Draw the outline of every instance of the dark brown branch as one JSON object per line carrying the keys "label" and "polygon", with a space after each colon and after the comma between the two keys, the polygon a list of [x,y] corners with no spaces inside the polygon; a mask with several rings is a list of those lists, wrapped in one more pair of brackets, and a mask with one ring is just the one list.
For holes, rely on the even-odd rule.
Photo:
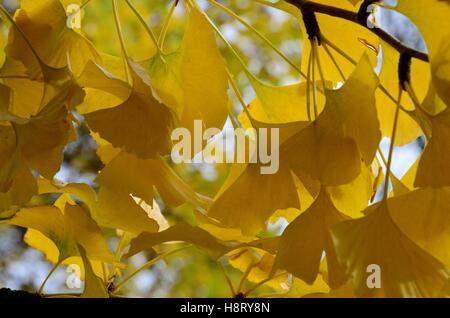
{"label": "dark brown branch", "polygon": [[398,67],[399,82],[403,90],[406,90],[406,84],[410,84],[411,80],[411,58],[412,57],[407,54],[401,54],[400,57]]}
{"label": "dark brown branch", "polygon": [[358,13],[331,6],[321,4],[309,1],[295,0],[288,0],[286,1],[294,5],[304,12],[311,12],[323,14],[347,20],[355,23],[361,25],[375,34],[381,39],[389,44],[401,54],[409,55],[411,57],[427,62],[429,62],[429,58],[427,54],[406,46],[400,41],[384,30],[375,26],[371,28],[367,25],[367,21],[362,21]]}

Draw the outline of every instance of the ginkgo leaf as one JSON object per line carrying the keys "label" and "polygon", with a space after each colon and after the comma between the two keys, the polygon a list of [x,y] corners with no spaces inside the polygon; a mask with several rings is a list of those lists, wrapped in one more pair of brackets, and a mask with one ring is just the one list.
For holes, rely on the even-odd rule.
{"label": "ginkgo leaf", "polygon": [[59,98],[52,101],[34,118],[24,125],[18,124],[15,127],[22,150],[21,152],[26,163],[33,169],[37,171],[43,176],[47,178],[52,178],[60,168],[63,158],[63,151],[65,146],[69,141],[74,139],[73,128],[68,110],[63,106],[57,107],[57,103],[60,102]]}
{"label": "ginkgo leaf", "polygon": [[[381,83],[385,89],[393,95],[397,96],[399,84],[398,77],[398,62],[401,54],[385,42],[381,42],[382,50],[382,65],[379,77]],[[392,132],[392,124],[394,120],[396,105],[396,101],[391,99],[380,89],[376,91],[377,111],[380,121],[380,126],[383,136],[390,137]],[[395,144],[399,146],[407,144],[418,138],[423,133],[419,125],[412,116],[401,110],[398,119],[398,127],[395,140]],[[419,100],[423,100],[427,92],[427,84],[430,80],[430,73],[428,63],[414,59],[411,65],[411,84],[414,88],[417,96]],[[402,108],[412,112],[415,109],[407,95],[403,93],[401,102]]]}
{"label": "ginkgo leaf", "polygon": [[427,188],[413,191],[393,198],[388,201],[392,217],[395,222],[403,232],[417,244],[425,250],[448,266],[450,263],[450,254],[447,248],[450,237],[450,221],[448,213],[450,205],[450,198],[449,194],[450,188],[445,188],[435,189]]}
{"label": "ginkgo leaf", "polygon": [[410,189],[399,179],[391,173],[390,178],[390,180],[392,184],[392,196],[400,196],[404,194],[406,194],[410,192]]}
{"label": "ginkgo leaf", "polygon": [[218,239],[225,241],[234,241],[247,243],[256,240],[256,237],[251,237],[242,235],[241,231],[239,229],[227,228],[223,226],[220,222],[198,211],[194,211],[194,215],[197,223],[199,227],[208,232]]}
{"label": "ginkgo leaf", "polygon": [[361,2],[363,0],[347,0],[355,6]]}
{"label": "ginkgo leaf", "polygon": [[362,216],[361,212],[366,208],[373,194],[373,186],[374,178],[370,167],[368,167],[363,164],[361,166],[361,173],[350,183],[338,186],[331,187],[327,187],[327,190],[334,205],[338,210],[343,212],[347,215],[353,217],[360,217]]}
{"label": "ginkgo leaf", "polygon": [[35,115],[39,112],[41,105],[38,101],[42,99],[44,95],[44,88],[45,86],[43,82],[26,78],[4,78],[3,83],[11,90],[11,100],[8,102],[2,102],[3,105],[9,105],[8,110],[10,113],[21,118],[29,118]]}
{"label": "ginkgo leaf", "polygon": [[298,170],[308,174],[313,178],[319,180],[322,184],[332,186],[348,183],[360,175],[361,161],[367,166],[371,164],[376,152],[381,136],[378,119],[376,114],[374,93],[378,85],[378,80],[366,55],[364,55],[357,67],[343,87],[337,90],[326,90],[327,99],[324,111],[306,128],[287,141],[282,152],[289,160],[292,168],[298,175]]}
{"label": "ginkgo leaf", "polygon": [[[86,65],[83,71],[77,79],[77,83],[86,90],[93,89],[93,91],[88,91],[92,94],[87,93],[84,103],[76,108],[83,114],[105,108],[114,107],[127,99],[132,91],[130,85],[109,72],[101,66],[91,61],[89,61]],[[86,101],[87,96],[92,97],[92,100]],[[119,102],[116,104],[112,104],[117,101]],[[106,99],[108,98],[112,99],[109,101]],[[99,96],[98,94],[103,94]]]}
{"label": "ginkgo leaf", "polygon": [[[269,278],[272,273],[273,266],[275,261],[275,256],[264,251],[251,248],[242,248],[244,249],[239,249],[228,254],[230,265],[244,273],[251,267],[246,278],[249,281],[255,283],[259,283]],[[287,283],[288,279],[288,274],[282,275],[281,269],[274,273],[277,277],[267,282],[266,285],[272,288],[286,290],[288,289]]]}
{"label": "ginkgo leaf", "polygon": [[[359,297],[433,297],[440,296],[445,285],[449,278],[449,272],[442,263],[422,249],[402,233],[393,220],[390,214],[390,206],[384,199],[382,202],[370,207],[364,212],[366,216],[362,218],[343,222],[332,226],[332,235],[339,261],[345,268],[348,275],[352,278],[355,295]],[[369,288],[366,282],[369,277],[368,267],[373,264],[379,266],[381,288]]]}
{"label": "ginkgo leaf", "polygon": [[[133,155],[123,151],[110,162],[105,167],[96,178],[96,182],[100,185],[127,194],[132,194],[141,198],[148,202],[153,202],[154,194],[154,187],[156,187],[165,202],[172,206],[178,206],[186,202],[188,202],[199,205],[201,204],[199,197],[190,186],[183,181],[162,159],[140,159]],[[122,173],[126,170],[127,174]]]}
{"label": "ginkgo leaf", "polygon": [[222,128],[228,116],[228,78],[224,60],[217,45],[214,32],[209,23],[206,16],[196,8],[189,8],[188,17],[188,22],[182,44],[176,52],[170,54],[156,55],[144,64],[149,71],[152,86],[157,96],[176,113],[179,120],[179,126],[188,129],[194,134],[194,120],[202,120],[203,129],[212,128]]}
{"label": "ginkgo leaf", "polygon": [[289,224],[295,219],[303,212],[307,210],[314,202],[320,191],[321,187],[320,182],[313,180],[304,174],[300,176],[302,177],[293,176],[297,188],[297,192],[301,205],[300,209],[293,208],[283,209],[278,210],[271,216],[270,221],[272,223],[276,223],[280,217],[284,218]]}
{"label": "ginkgo leaf", "polygon": [[85,284],[83,293],[80,298],[109,298],[108,292],[101,278],[100,278],[95,274],[89,259],[85,250],[82,245],[78,245],[79,254],[80,254],[83,261],[84,267]]}
{"label": "ginkgo leaf", "polygon": [[27,40],[45,64],[54,68],[61,68],[67,66],[69,61],[73,72],[77,73],[83,69],[85,63],[90,60],[99,61],[100,57],[91,43],[79,33],[72,29],[67,27],[67,18],[64,7],[59,0],[40,1],[24,0],[21,3],[21,8],[16,13],[14,19],[21,31],[20,32],[15,28],[11,28],[9,36],[9,43],[6,49],[7,55],[14,59],[22,62],[25,66],[29,68],[29,74],[32,74],[38,70],[39,66],[34,55],[29,46]]}
{"label": "ginkgo leaf", "polygon": [[321,275],[318,275],[316,279],[313,284],[308,284],[299,278],[293,277],[291,285],[289,292],[283,295],[283,297],[292,298],[301,298],[299,297],[311,298],[318,294],[324,294],[330,292],[330,287],[326,283]]}
{"label": "ginkgo leaf", "polygon": [[418,166],[420,162],[420,156],[404,175],[401,180],[403,185],[407,187],[408,189],[412,191],[413,190],[416,188],[414,185],[415,180]]}
{"label": "ginkgo leaf", "polygon": [[37,230],[46,236],[54,242],[58,248],[59,252],[59,260],[63,260],[69,257],[78,255],[77,243],[85,247],[90,258],[96,260],[101,260],[107,262],[113,262],[115,259],[108,247],[101,231],[97,224],[90,218],[82,208],[76,205],[66,204],[63,214],[59,208],[52,206],[44,206],[21,209],[8,223],[27,228],[31,228]]}
{"label": "ginkgo leaf", "polygon": [[118,228],[132,233],[136,235],[144,231],[157,232],[158,228],[157,222],[149,217],[145,211],[138,205],[134,201],[130,195],[126,195],[106,188],[102,188],[99,193],[98,198],[98,202],[92,212],[94,218],[100,225],[111,228]]}
{"label": "ginkgo leaf", "polygon": [[38,181],[39,189],[39,193],[65,193],[74,195],[88,206],[92,217],[100,226],[116,229],[121,229],[136,235],[146,231],[150,232],[154,232],[158,231],[158,225],[156,221],[150,218],[146,211],[137,204],[129,194],[125,194],[108,188],[101,188],[98,197],[92,188],[85,184],[56,184],[42,179]]}
{"label": "ginkgo leaf", "polygon": [[167,220],[163,214],[156,200],[153,200],[153,201],[151,205],[144,201],[143,199],[136,197],[133,196],[134,201],[145,211],[149,217],[157,222],[159,229],[159,231],[162,231],[168,229],[170,225],[169,224]]}
{"label": "ginkgo leaf", "polygon": [[214,258],[218,258],[225,254],[233,248],[228,246],[223,242],[217,239],[207,232],[197,227],[194,227],[186,223],[178,223],[164,231],[156,233],[150,233],[146,232],[141,234],[132,240],[129,252],[127,254],[128,258],[145,249],[149,249],[155,246],[166,242],[177,241],[182,241],[190,243],[203,249],[207,252]]}
{"label": "ginkgo leaf", "polygon": [[337,210],[334,206],[326,190],[322,188],[321,192],[311,207],[290,223],[281,236],[280,247],[277,256],[276,267],[285,269],[309,284],[313,284],[315,281],[319,272],[319,267],[324,251],[327,259],[329,273],[329,283],[332,288],[338,287],[346,281],[346,277],[344,271],[338,263],[330,233],[329,227],[348,218]]}
{"label": "ginkgo leaf", "polygon": [[[296,188],[290,171],[285,165],[280,167],[279,171],[274,174],[267,175],[261,174],[259,165],[255,164],[249,164],[239,173],[230,176],[228,181],[225,183],[208,211],[208,215],[220,221],[224,226],[237,228],[241,229],[242,233],[250,236],[255,234],[264,228],[265,222],[276,210],[289,208],[291,207],[300,208]],[[244,199],[246,204],[242,204]]]}
{"label": "ginkgo leaf", "polygon": [[92,138],[94,139],[97,145],[97,154],[102,162],[105,164],[109,163],[112,159],[116,157],[121,151],[121,149],[113,146],[108,142],[102,138],[96,133],[91,133]]}
{"label": "ginkgo leaf", "polygon": [[[39,111],[37,115],[27,119],[19,117],[10,113],[5,104],[0,105],[0,116],[6,115],[11,124],[3,125],[1,127],[2,132],[0,136],[9,148],[2,155],[6,157],[0,159],[4,161],[0,173],[0,189],[5,190],[5,185],[11,185],[11,181],[21,166],[25,164],[27,168],[32,169],[44,176],[48,178],[52,178],[60,168],[63,158],[63,151],[66,144],[75,138],[69,112],[64,103],[74,87],[69,81],[60,87],[61,91],[45,104],[44,108]],[[12,139],[15,149],[12,153],[11,146]],[[6,86],[0,85],[0,90]]]}
{"label": "ginkgo leaf", "polygon": [[[450,105],[450,96],[449,92],[450,82],[450,48],[449,44],[450,36],[450,23],[448,19],[450,12],[450,7],[447,1],[433,0],[429,1],[423,0],[413,1],[399,0],[396,10],[405,15],[418,27],[420,32],[424,39],[428,50],[431,66],[432,80],[439,97],[448,105]],[[441,30],[439,33],[434,30]]]}
{"label": "ginkgo leaf", "polygon": [[449,149],[450,145],[450,110],[445,110],[445,111],[431,118],[432,128],[432,136],[425,148],[422,154],[417,168],[417,172],[414,184],[417,187],[424,187],[428,186],[435,187],[450,185],[450,176],[448,167],[450,158],[450,153]]}
{"label": "ginkgo leaf", "polygon": [[5,124],[7,125],[0,125],[0,141],[1,139],[0,148],[0,192],[7,192],[11,188],[13,180],[16,174],[19,169],[21,164],[20,159],[20,149],[17,145],[17,138],[13,128],[11,125]]}
{"label": "ginkgo leaf", "polygon": [[[58,247],[52,240],[43,234],[39,231],[31,228],[28,228],[24,236],[24,242],[29,246],[43,253],[46,259],[51,262],[55,264],[59,261],[59,255],[60,253]],[[73,257],[69,257],[65,260],[69,260]]]}
{"label": "ginkgo leaf", "polygon": [[[41,286],[41,291],[56,267],[67,266],[86,283],[81,298],[115,297],[123,269],[136,261],[128,258],[144,250],[160,256],[136,270],[133,276],[151,263],[192,245],[207,253],[182,253],[180,264],[167,264],[181,280],[166,291],[176,296],[224,296],[225,280],[236,297],[273,292],[282,297],[441,297],[450,295],[450,232],[449,135],[450,75],[450,0],[395,1],[329,0],[258,0],[250,5],[260,9],[247,12],[246,5],[222,5],[210,0],[213,9],[188,0],[182,8],[173,0],[162,20],[162,5],[143,3],[118,6],[118,1],[49,0],[45,1],[22,0],[0,6],[0,223],[24,229],[23,241],[55,265]],[[385,24],[377,24],[377,8],[391,9],[408,17],[423,36],[424,51],[409,42],[406,29],[383,29]],[[195,138],[190,155],[202,153],[204,164],[178,164],[168,159],[178,127]],[[405,149],[391,149],[388,160],[379,161],[377,155],[382,137],[395,138],[394,147],[415,142],[420,156],[401,179],[396,165],[404,163]],[[229,145],[228,125],[245,129],[244,139]],[[271,140],[270,158],[263,155],[262,141]],[[236,162],[208,164],[220,154]],[[207,128],[215,128],[213,138],[197,138]],[[222,277],[217,263],[219,259],[231,272]],[[204,284],[206,288],[178,288],[183,283]],[[255,34],[271,51],[248,40]],[[241,29],[224,18],[228,14],[245,27]],[[56,174],[65,180],[79,180],[83,183],[65,183],[54,179]],[[100,13],[114,14],[114,19],[99,19]],[[400,87],[405,91],[398,103],[394,100]],[[288,15],[273,13],[268,7],[286,11]],[[412,78],[399,87],[399,76]],[[239,289],[234,291],[235,276],[240,276]],[[128,282],[130,277],[120,280],[118,287]],[[213,149],[226,139],[227,146]],[[284,62],[272,59],[275,52]],[[111,253],[109,244],[115,245],[115,255]]]}
{"label": "ginkgo leaf", "polygon": [[189,8],[189,18],[184,39],[181,48],[181,62],[180,77],[184,94],[183,99],[184,103],[183,112],[181,123],[182,127],[190,128],[193,132],[193,124],[195,119],[202,119],[205,128],[214,127],[223,127],[228,114],[228,79],[224,60],[216,43],[214,31],[209,24],[205,15],[195,8]]}
{"label": "ginkgo leaf", "polygon": [[[26,232],[24,236],[24,242],[29,246],[43,253],[46,259],[50,262],[54,264],[58,263],[59,257],[59,252],[58,248],[53,241],[40,232],[36,230],[29,228]],[[81,280],[85,280],[84,273],[84,265],[82,260],[80,256],[72,256],[65,259],[62,263],[62,265],[76,265],[80,267],[80,273],[78,273]],[[103,262],[101,261],[91,261],[94,271],[98,277],[103,275],[104,271]]]}
{"label": "ginkgo leaf", "polygon": [[7,192],[0,192],[0,212],[12,209],[13,208],[17,209],[28,203],[32,197],[38,193],[37,183],[32,174],[30,170],[26,166],[22,165],[21,166],[14,177],[11,185]]}
{"label": "ginkgo leaf", "polygon": [[154,157],[159,154],[164,154],[168,153],[171,142],[170,137],[171,130],[173,126],[173,114],[167,106],[159,102],[153,95],[149,76],[136,64],[129,62],[131,72],[133,80],[133,87],[130,95],[127,100],[115,107],[100,110],[85,114],[86,120],[89,126],[93,131],[98,132],[100,136],[108,141],[114,146],[123,148],[129,152],[137,155],[138,157],[146,159]]}
{"label": "ginkgo leaf", "polygon": [[318,292],[314,291],[311,293],[304,296],[304,298],[334,298],[332,299],[339,298],[355,298],[355,296],[353,292],[353,287],[351,281],[349,281],[349,282],[343,285],[338,288],[329,290],[328,292],[324,292],[319,290]]}
{"label": "ginkgo leaf", "polygon": [[[255,99],[249,104],[248,109],[251,114],[253,119],[261,122],[270,123],[280,123],[308,121],[309,119],[306,106],[307,96],[307,87],[306,83],[302,83],[284,86],[269,86],[254,78],[250,77],[251,84],[257,95]],[[323,94],[318,94],[318,112],[320,113],[324,107],[325,101]]]}

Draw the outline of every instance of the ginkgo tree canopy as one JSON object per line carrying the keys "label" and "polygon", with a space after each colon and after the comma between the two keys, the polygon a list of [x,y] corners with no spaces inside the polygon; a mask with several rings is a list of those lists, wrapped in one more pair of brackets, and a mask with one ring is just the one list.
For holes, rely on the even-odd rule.
{"label": "ginkgo tree canopy", "polygon": [[[152,266],[163,260],[167,269],[173,254],[198,267],[197,281],[181,269],[178,287],[217,283],[219,296],[248,297],[268,294],[289,297],[450,297],[450,112],[450,1],[437,0],[398,0],[395,6],[372,0],[284,0],[218,1],[176,0],[155,5],[152,1],[106,1],[21,0],[15,8],[0,6],[0,227],[24,228],[23,242],[42,253],[54,266],[36,292],[41,297],[48,297],[44,286],[57,267],[76,264],[83,269],[79,275],[84,284],[76,297],[103,298],[129,294],[128,285],[149,267],[160,280],[165,274]],[[202,129],[231,127],[248,130],[244,140],[251,144],[263,128],[278,132],[279,168],[272,174],[261,174],[262,162],[194,163],[175,164],[171,156],[174,129],[182,129],[195,136],[198,121]],[[405,44],[402,35],[392,36],[377,23],[377,10],[381,8],[407,17],[425,42],[426,53]],[[416,145],[420,155],[404,176],[395,175],[392,162],[403,160],[399,146]],[[80,149],[91,148],[91,161],[96,162],[87,177],[61,179],[65,171],[83,170],[86,154],[69,155],[75,144]],[[285,19],[277,27],[265,22],[276,16]],[[138,253],[147,260],[139,268],[133,260]],[[283,76],[276,77],[279,64],[288,69]],[[207,152],[192,148],[190,159]],[[68,13],[68,5],[79,5],[79,11]],[[80,25],[71,24],[74,14],[79,15]],[[381,142],[388,141],[389,151],[382,152]],[[217,142],[218,134],[200,146]],[[378,276],[369,276],[374,267]],[[378,280],[371,286],[368,279]]]}

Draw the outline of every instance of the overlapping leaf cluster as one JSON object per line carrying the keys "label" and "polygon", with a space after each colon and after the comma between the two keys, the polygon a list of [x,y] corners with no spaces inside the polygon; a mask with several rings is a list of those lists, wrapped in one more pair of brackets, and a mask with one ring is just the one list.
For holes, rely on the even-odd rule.
{"label": "overlapping leaf cluster", "polygon": [[[241,63],[257,96],[248,106],[244,102],[218,46],[215,33],[222,34],[194,0],[184,1],[187,24],[181,46],[174,52],[166,53],[150,29],[145,25],[152,42],[149,59],[137,62],[128,55],[116,1],[112,1],[116,20],[110,26],[116,28],[123,55],[119,57],[101,53],[79,30],[67,27],[66,1],[54,0],[37,1],[23,0],[12,18],[4,8],[1,17],[10,24],[0,71],[0,211],[3,222],[28,229],[24,238],[29,245],[41,251],[54,263],[77,264],[84,266],[84,297],[105,297],[118,291],[129,278],[118,279],[129,257],[146,249],[161,252],[149,265],[177,251],[164,252],[167,242],[182,241],[203,249],[212,259],[228,263],[244,273],[238,291],[229,283],[234,296],[248,295],[263,284],[289,296],[322,296],[432,297],[448,295],[450,257],[446,247],[450,236],[450,168],[450,117],[448,113],[450,78],[450,4],[445,0],[400,0],[395,10],[409,17],[418,27],[428,47],[429,63],[412,58],[411,81],[399,84],[397,65],[401,54],[362,25],[323,15],[317,15],[321,38],[304,39],[302,65],[296,68],[303,77],[296,85],[270,86],[257,79],[247,68],[237,52],[222,38]],[[179,126],[193,130],[194,120],[202,120],[204,128],[222,127],[230,115],[237,126],[280,128],[280,170],[274,175],[261,175],[259,164],[232,164],[228,178],[212,200],[195,192],[170,166],[171,132]],[[83,183],[64,184],[53,179],[62,163],[65,146],[75,140],[74,124],[79,124],[75,112],[82,116],[98,146],[97,152],[105,166],[97,175],[95,188]],[[393,147],[385,164],[378,147],[383,136],[388,137],[399,147],[423,135],[427,136],[427,144],[420,158],[401,181],[390,172]],[[157,193],[166,206],[190,205],[196,224],[182,222],[168,225],[155,200]],[[372,263],[381,267],[381,289],[371,289],[366,283],[367,269]],[[302,11],[284,1],[257,1],[290,13],[302,23]],[[264,237],[268,224],[276,222],[280,217],[290,222],[281,236]],[[337,1],[319,0],[318,2],[357,12],[360,1]],[[122,238],[115,254],[109,249],[105,233],[109,229]],[[243,104],[243,112],[234,119],[230,96],[233,92]],[[36,197],[57,193],[59,198],[51,205],[36,204]],[[383,166],[393,189],[388,198],[387,183],[383,185]],[[240,288],[245,279],[257,284],[245,293]],[[374,204],[375,194],[385,186],[385,196]],[[131,1],[125,1],[129,8],[145,24]],[[373,71],[381,55],[381,72]],[[400,88],[405,90],[396,101]]]}

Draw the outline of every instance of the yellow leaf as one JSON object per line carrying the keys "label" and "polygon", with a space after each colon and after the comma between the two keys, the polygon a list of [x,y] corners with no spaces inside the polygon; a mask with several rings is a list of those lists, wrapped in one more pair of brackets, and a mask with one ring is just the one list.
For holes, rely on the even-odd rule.
{"label": "yellow leaf", "polygon": [[257,233],[265,227],[265,222],[277,209],[296,208],[300,208],[296,188],[290,170],[286,168],[286,165],[280,167],[278,173],[267,175],[261,174],[259,165],[255,164],[249,164],[240,172],[235,175],[231,175],[221,189],[208,211],[208,215],[220,221],[225,227],[236,228],[240,228],[244,235],[251,236]]}
{"label": "yellow leaf", "polygon": [[78,245],[79,252],[83,261],[84,267],[85,281],[85,285],[83,293],[80,298],[109,298],[109,295],[104,283],[101,278],[100,278],[95,274],[89,259],[83,246]]}
{"label": "yellow leaf", "polygon": [[82,208],[76,205],[66,204],[63,214],[59,208],[52,206],[43,206],[24,209],[20,210],[8,223],[27,228],[35,229],[40,232],[55,243],[59,251],[59,260],[61,261],[69,257],[78,255],[77,243],[83,245],[86,249],[91,259],[109,262],[115,261],[114,257],[111,253],[100,229],[96,223],[84,212]]}
{"label": "yellow leaf", "polygon": [[450,206],[450,188],[442,188],[436,189],[426,188],[407,193],[404,195],[394,197],[388,201],[392,217],[395,222],[407,236],[425,250],[448,266],[450,266],[450,253],[447,247],[450,243],[450,218],[448,213]]}
{"label": "yellow leaf", "polygon": [[90,211],[92,218],[101,226],[116,229],[120,229],[131,233],[137,235],[145,231],[154,232],[158,231],[158,226],[155,220],[149,218],[147,212],[138,205],[129,194],[124,194],[123,192],[119,192],[106,188],[101,188],[98,197],[94,191],[86,184],[57,184],[45,180],[39,179],[39,193],[66,193],[74,195],[86,204]]}
{"label": "yellow leaf", "polygon": [[[250,104],[248,108],[253,119],[261,122],[270,123],[284,123],[300,121],[308,121],[308,116],[306,107],[307,93],[307,87],[306,83],[302,83],[284,86],[269,86],[250,76],[250,81],[255,91],[257,96]],[[318,94],[318,112],[320,113],[324,107],[325,101],[323,94]]]}
{"label": "yellow leaf", "polygon": [[247,243],[252,241],[256,239],[255,237],[250,237],[242,235],[241,231],[237,229],[229,228],[225,228],[220,222],[201,213],[195,210],[194,215],[199,227],[208,232],[219,239],[225,241],[234,241]]}
{"label": "yellow leaf", "polygon": [[[381,84],[385,87],[387,91],[396,96],[399,88],[398,71],[398,65],[400,54],[388,44],[382,41],[382,64],[381,71],[379,76]],[[384,93],[380,89],[376,91],[377,111],[380,122],[380,127],[383,135],[390,138],[391,136],[396,106],[396,102],[392,100]],[[416,121],[409,115],[402,111],[400,111],[398,121],[398,127],[395,142],[397,146],[405,145],[415,140],[422,134],[422,130]],[[420,101],[424,99],[427,91],[427,84],[430,80],[429,64],[413,58],[411,66],[411,84],[414,88],[417,95]],[[401,104],[405,110],[413,111],[414,108],[407,94],[403,94]]]}
{"label": "yellow leaf", "polygon": [[295,135],[283,146],[282,155],[288,157],[292,168],[297,175],[301,172],[308,174],[314,179],[320,180],[322,184],[332,186],[348,183],[357,177],[360,173],[362,160],[367,167],[371,164],[375,155],[381,136],[378,119],[376,114],[374,93],[378,85],[378,80],[366,55],[364,55],[355,70],[341,89],[332,91],[326,90],[327,100],[324,110],[313,123]]}
{"label": "yellow leaf", "polygon": [[129,252],[127,253],[127,257],[130,257],[143,250],[151,248],[162,243],[174,241],[182,241],[191,243],[203,249],[207,252],[214,258],[218,258],[225,254],[232,249],[223,242],[217,239],[207,232],[197,227],[193,227],[186,223],[179,223],[164,231],[156,233],[150,233],[146,232],[141,234],[132,240]]}
{"label": "yellow leaf", "polygon": [[[154,194],[154,187],[157,188],[165,203],[171,206],[178,206],[184,203],[189,202],[194,204],[201,205],[201,199],[189,185],[177,175],[163,159],[140,159],[133,155],[122,151],[110,162],[105,167],[96,178],[96,182],[100,185],[125,194],[132,194],[141,198],[148,202],[153,202]],[[127,170],[126,174],[122,173]]]}
{"label": "yellow leaf", "polygon": [[338,211],[334,206],[326,190],[322,188],[321,192],[311,207],[299,216],[286,228],[281,237],[279,250],[277,256],[277,267],[285,269],[303,280],[310,285],[314,283],[318,276],[320,263],[324,252],[325,252],[327,260],[329,272],[329,283],[332,288],[338,287],[346,281],[346,277],[344,271],[338,263],[330,233],[329,227],[348,218]]}
{"label": "yellow leaf", "polygon": [[331,187],[327,187],[327,191],[330,195],[332,202],[337,209],[347,215],[353,217],[360,217],[362,216],[361,212],[366,208],[373,193],[373,184],[374,178],[370,167],[361,164],[361,172],[356,179],[347,184]]}
{"label": "yellow leaf", "polygon": [[448,17],[450,14],[450,6],[448,1],[432,0],[421,0],[413,1],[399,0],[396,8],[399,12],[405,15],[415,23],[424,39],[428,50],[431,66],[432,80],[439,97],[448,105],[450,105],[450,95],[449,91],[450,85],[450,23]]}
{"label": "yellow leaf", "polygon": [[[26,232],[24,236],[24,241],[31,247],[42,252],[48,261],[54,264],[58,263],[59,256],[59,252],[58,248],[53,241],[48,238],[40,232],[36,230],[29,228]],[[72,256],[65,259],[62,263],[64,265],[77,265],[81,270],[79,274],[81,280],[85,280],[84,271],[84,265],[81,257],[77,256]],[[91,261],[94,271],[97,276],[102,276],[104,273],[104,267],[102,266],[103,262],[99,261]]]}
{"label": "yellow leaf", "polygon": [[415,178],[414,186],[419,187],[424,187],[428,186],[435,187],[450,185],[450,171],[448,168],[450,161],[450,110],[447,110],[431,118],[432,128],[432,136],[425,148],[421,156],[417,169],[416,180]]}
{"label": "yellow leaf", "polygon": [[144,201],[143,199],[136,197],[133,196],[134,201],[139,204],[139,205],[143,210],[147,212],[147,215],[158,223],[159,231],[161,231],[165,230],[169,228],[169,224],[167,220],[164,216],[157,202],[154,199],[151,205]]}
{"label": "yellow leaf", "polygon": [[82,114],[113,107],[118,105],[127,100],[131,93],[131,88],[128,83],[125,82],[109,72],[101,66],[91,61],[89,61],[80,75],[77,80],[78,85],[85,88],[86,96],[82,104],[77,107],[77,110]]}
{"label": "yellow leaf", "polygon": [[[268,278],[272,271],[275,259],[273,255],[264,251],[251,248],[242,248],[244,249],[239,249],[228,254],[229,258],[229,264],[233,267],[240,270],[244,274],[250,265],[252,267],[247,276],[247,280],[254,283],[259,283]],[[265,283],[265,285],[275,289],[287,289],[288,274],[282,275]],[[275,275],[281,274],[281,271],[276,271]]]}
{"label": "yellow leaf", "polygon": [[101,188],[99,194],[97,204],[92,211],[93,216],[100,225],[110,228],[118,228],[136,235],[145,231],[154,232],[158,231],[158,226],[157,222],[149,217],[145,210],[135,203],[131,196],[105,188]]}
{"label": "yellow leaf", "polygon": [[329,287],[323,279],[322,275],[318,275],[316,279],[313,284],[308,284],[300,279],[293,277],[292,283],[289,292],[284,295],[284,297],[293,298],[301,298],[299,297],[311,298],[315,295],[328,293],[331,289]]}
{"label": "yellow leaf", "polygon": [[169,108],[165,105],[159,102],[153,95],[148,75],[136,64],[130,62],[130,69],[133,80],[133,88],[131,93],[127,100],[120,105],[110,108],[100,110],[85,114],[86,120],[89,126],[93,131],[98,132],[100,136],[110,142],[113,146],[123,148],[129,152],[135,154],[139,157],[145,159],[151,158],[159,154],[168,154],[171,144],[170,135],[173,125],[173,116]]}
{"label": "yellow leaf", "polygon": [[[332,235],[339,261],[345,268],[347,273],[353,280],[354,293],[358,297],[433,297],[442,296],[441,292],[449,278],[449,273],[443,264],[423,250],[401,232],[392,219],[390,213],[391,207],[385,200],[378,204],[370,207],[364,212],[366,216],[362,218],[343,222],[332,227]],[[367,271],[369,265],[379,265],[381,288],[369,288],[367,281],[370,275]]]}
{"label": "yellow leaf", "polygon": [[8,56],[23,63],[29,70],[29,74],[35,73],[40,67],[36,59],[21,33],[22,32],[44,63],[53,68],[62,68],[67,66],[69,60],[73,73],[78,74],[83,68],[85,63],[90,60],[99,61],[100,57],[91,43],[79,33],[74,30],[67,27],[67,18],[65,9],[59,0],[38,1],[28,0],[24,0],[20,2],[21,7],[16,13],[14,19],[21,31],[20,33],[14,26],[10,31],[8,47],[6,48]]}
{"label": "yellow leaf", "polygon": [[[52,178],[60,168],[63,158],[63,151],[66,144],[70,141],[73,136],[73,128],[68,110],[64,106],[54,107],[50,103],[38,114],[36,118],[32,118],[29,122],[23,125],[17,124],[16,127],[17,134],[21,144],[23,158],[29,167],[37,171],[43,176],[47,178]],[[58,100],[52,100],[55,104],[59,102]]]}
{"label": "yellow leaf", "polygon": [[181,64],[180,75],[184,96],[184,104],[181,125],[193,131],[194,120],[198,119],[202,119],[205,128],[215,127],[220,128],[224,126],[228,113],[228,78],[224,60],[217,45],[214,32],[203,13],[194,8],[190,8],[189,13],[189,18],[185,35],[181,49]]}
{"label": "yellow leaf", "polygon": [[32,197],[37,194],[38,190],[36,181],[31,172],[26,166],[22,165],[12,181],[11,187],[9,188],[7,192],[0,192],[0,212],[8,210],[12,207],[18,208],[24,205],[29,202]]}

